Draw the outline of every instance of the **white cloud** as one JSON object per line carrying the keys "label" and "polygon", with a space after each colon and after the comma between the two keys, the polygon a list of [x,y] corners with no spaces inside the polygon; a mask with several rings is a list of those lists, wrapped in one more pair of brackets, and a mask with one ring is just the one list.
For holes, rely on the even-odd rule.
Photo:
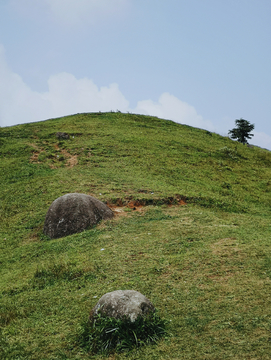
{"label": "white cloud", "polygon": [[6,126],[30,122],[72,114],[82,112],[105,111],[116,110],[127,111],[129,107],[129,103],[120,91],[117,84],[112,84],[107,87],[98,88],[91,79],[76,79],[73,75],[66,73],[58,74],[50,77],[48,81],[48,91],[44,93],[40,93],[32,90],[26,85],[21,77],[10,69],[6,62],[4,49],[0,44],[0,126]]}
{"label": "white cloud", "polygon": [[268,135],[264,133],[260,132],[253,132],[254,136],[249,140],[247,141],[250,143],[262,147],[260,148],[270,149],[271,151],[271,136]]}
{"label": "white cloud", "polygon": [[10,69],[6,61],[4,48],[0,44],[0,126],[6,126],[48,119],[76,113],[118,110],[157,116],[161,118],[169,119],[180,123],[207,129],[213,130],[212,123],[203,119],[192,106],[167,93],[161,95],[158,102],[150,100],[139,101],[135,109],[129,108],[129,102],[118,88],[118,84],[112,84],[100,88],[89,78],[78,79],[70,73],[62,73],[51,76],[48,81],[48,90],[45,92],[38,92],[34,91],[25,83],[21,77]]}
{"label": "white cloud", "polygon": [[40,115],[43,114],[48,115],[48,104],[41,98],[40,94],[32,90],[26,85],[18,74],[12,72],[8,67],[5,60],[4,48],[0,44],[0,80],[1,78],[0,87],[0,126],[5,126],[12,125],[24,122],[31,122],[40,119]]}
{"label": "white cloud", "polygon": [[0,45],[0,126],[6,126],[42,120],[82,112],[111,111],[119,110],[123,112],[130,111],[138,113],[152,115],[172,120],[184,124],[212,130],[212,124],[201,117],[192,106],[167,93],[162,94],[157,103],[151,100],[139,101],[137,105],[136,109],[130,109],[128,101],[119,89],[117,84],[112,84],[100,88],[94,84],[92,80],[87,78],[79,79],[68,73],[62,73],[51,76],[48,81],[48,91],[44,92],[37,92],[32,90],[23,80],[19,75],[13,72],[8,66],[6,61],[4,48]]}
{"label": "white cloud", "polygon": [[43,94],[42,93],[42,98],[50,103],[53,113],[61,117],[63,113],[68,114],[81,112],[100,111],[107,111],[119,109],[123,109],[124,111],[128,108],[129,103],[122,94],[119,89],[117,84],[112,84],[107,87],[101,87],[100,89],[94,84],[92,80],[86,78],[82,79],[76,79],[73,75],[66,73],[63,73],[49,77],[48,84],[49,91]]}
{"label": "white cloud", "polygon": [[159,98],[158,103],[150,100],[139,101],[137,105],[136,112],[138,113],[152,115],[157,116],[161,118],[168,119],[172,120],[178,123],[189,125],[214,131],[214,127],[212,123],[203,119],[202,116],[198,115],[194,107],[180,100],[176,97],[168,93],[163,93]]}

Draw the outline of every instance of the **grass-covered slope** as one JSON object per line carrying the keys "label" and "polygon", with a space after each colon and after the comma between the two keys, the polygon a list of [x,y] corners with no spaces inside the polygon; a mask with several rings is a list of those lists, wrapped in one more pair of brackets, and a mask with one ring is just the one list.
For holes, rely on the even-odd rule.
{"label": "grass-covered slope", "polygon": [[[151,117],[117,113],[81,114],[35,123],[0,129],[0,327],[0,359],[85,359],[102,357],[87,354],[76,342],[76,337],[80,332],[80,325],[88,316],[90,310],[104,293],[119,289],[132,289],[140,291],[150,299],[168,323],[169,336],[154,346],[148,346],[136,353],[114,355],[116,359],[269,359],[271,351],[270,288],[271,281],[270,224],[271,206],[271,152],[255,147],[250,148],[210,132]],[[45,215],[52,201],[68,192],[80,192],[92,195],[109,204],[117,206],[115,218],[85,232],[52,241],[43,235],[42,230]],[[67,132],[71,139],[60,141],[55,137],[56,132]]]}

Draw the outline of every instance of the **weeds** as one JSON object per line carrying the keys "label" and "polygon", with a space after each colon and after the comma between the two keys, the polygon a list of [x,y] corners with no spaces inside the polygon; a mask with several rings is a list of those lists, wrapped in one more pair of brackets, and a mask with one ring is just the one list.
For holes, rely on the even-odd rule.
{"label": "weeds", "polygon": [[218,150],[217,153],[219,155],[223,158],[226,159],[234,160],[238,160],[240,157],[239,152],[238,154],[237,150],[230,148],[226,146],[224,146],[224,147]]}
{"label": "weeds", "polygon": [[89,352],[94,353],[104,353],[106,354],[114,352],[131,351],[132,349],[155,343],[166,334],[166,322],[155,313],[143,317],[139,317],[133,322],[128,319],[118,319],[106,317],[100,314],[92,321],[83,322],[81,326],[77,341],[79,345]]}

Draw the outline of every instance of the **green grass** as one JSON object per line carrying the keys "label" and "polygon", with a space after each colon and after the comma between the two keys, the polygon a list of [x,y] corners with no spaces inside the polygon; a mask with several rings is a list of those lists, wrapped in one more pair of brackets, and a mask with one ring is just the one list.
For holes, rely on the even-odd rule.
{"label": "green grass", "polygon": [[[92,113],[75,115],[43,122],[0,128],[0,290],[0,358],[7,359],[148,359],[270,359],[271,347],[270,287],[271,283],[270,219],[271,189],[271,152],[256,147],[249,148],[217,134],[152,117],[117,113]],[[106,293],[118,289],[131,289],[139,291],[150,299],[167,325],[167,335],[156,343],[127,352],[117,352],[113,355],[90,354],[78,342],[84,324],[99,298]],[[146,205],[136,210],[120,207],[114,219],[101,223],[97,227],[61,239],[49,240],[42,232],[45,215],[52,201],[69,191],[86,193],[108,203],[124,205],[132,202]],[[59,141],[54,135],[59,131],[70,133],[70,139]],[[180,198],[186,205],[177,205]]]}
{"label": "green grass", "polygon": [[138,317],[133,323],[128,319],[117,319],[104,316],[99,314],[91,321],[88,320],[83,322],[81,326],[81,330],[76,339],[79,346],[83,348],[87,353],[108,355],[113,353],[128,352],[144,346],[157,343],[160,338],[166,335],[165,327],[166,327],[165,321],[159,317],[156,313]]}

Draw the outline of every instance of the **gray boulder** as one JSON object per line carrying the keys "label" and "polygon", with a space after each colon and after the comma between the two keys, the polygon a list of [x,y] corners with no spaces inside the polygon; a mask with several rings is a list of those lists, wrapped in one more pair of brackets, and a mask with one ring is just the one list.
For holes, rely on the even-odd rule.
{"label": "gray boulder", "polygon": [[118,319],[125,318],[129,318],[131,322],[134,322],[138,316],[143,316],[155,312],[155,308],[151,302],[143,295],[139,292],[132,290],[117,290],[112,292],[107,293],[101,297],[96,305],[92,310],[90,314],[90,320],[93,320],[97,315],[99,313],[106,316],[111,317]]}
{"label": "gray boulder", "polygon": [[97,224],[103,219],[111,219],[114,215],[110,208],[102,202],[91,196],[84,194],[74,193],[70,193],[56,199],[51,205],[47,212],[43,232],[51,238],[51,239],[63,237],[72,234],[77,233]]}

